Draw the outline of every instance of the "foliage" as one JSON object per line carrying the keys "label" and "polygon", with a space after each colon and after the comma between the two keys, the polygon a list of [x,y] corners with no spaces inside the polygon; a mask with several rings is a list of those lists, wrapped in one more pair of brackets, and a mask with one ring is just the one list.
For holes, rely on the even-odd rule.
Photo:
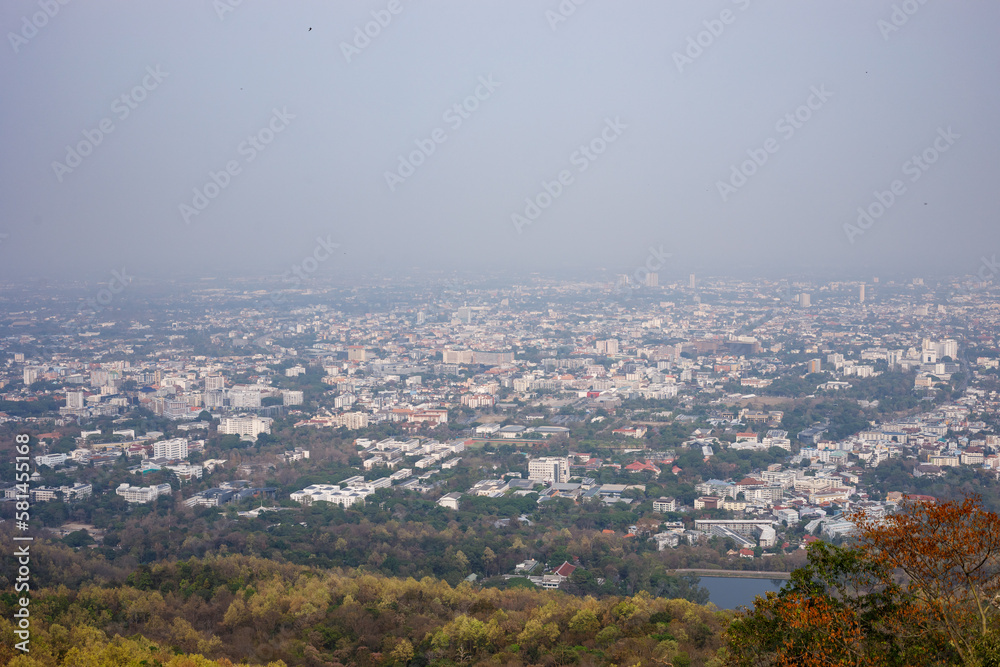
{"label": "foliage", "polygon": [[[148,664],[219,667],[241,661],[291,665],[322,664],[361,665],[477,663],[500,655],[502,665],[548,664],[546,655],[560,655],[560,660],[595,665],[650,663],[686,653],[693,664],[706,664],[716,652],[728,614],[685,601],[654,598],[647,593],[599,600],[554,591],[473,587],[466,582],[454,587],[438,579],[390,578],[358,571],[320,570],[241,555],[208,557],[139,567],[121,584],[90,582],[72,588],[60,585],[35,591],[33,602],[31,658],[17,657],[10,665]],[[12,615],[14,599],[0,595],[0,659],[5,665],[14,657]],[[52,555],[51,548],[38,544],[42,561]]]}
{"label": "foliage", "polygon": [[836,547],[818,541],[809,548],[808,565],[794,572],[791,581],[779,592],[756,598],[753,610],[743,610],[725,632],[728,665],[880,665],[891,666],[960,664],[971,666],[996,665],[1000,616],[996,604],[1000,590],[1000,517],[983,509],[973,497],[960,502],[930,503],[907,503],[898,513],[883,517],[853,514],[858,533],[851,547]]}

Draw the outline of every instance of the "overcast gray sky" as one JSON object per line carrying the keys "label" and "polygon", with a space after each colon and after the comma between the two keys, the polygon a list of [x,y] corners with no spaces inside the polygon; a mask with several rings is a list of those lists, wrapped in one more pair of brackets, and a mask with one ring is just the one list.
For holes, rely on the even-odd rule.
{"label": "overcast gray sky", "polygon": [[[339,1],[183,0],[148,2],[5,0],[0,7],[5,43],[0,48],[0,199],[0,276],[103,277],[124,266],[136,277],[281,271],[310,257],[320,257],[320,270],[479,267],[542,271],[602,267],[629,273],[655,251],[672,255],[660,272],[831,269],[859,275],[897,271],[970,273],[1000,249],[998,226],[1000,3],[933,0],[793,2],[762,1],[456,0]],[[316,237],[340,247],[327,252]]]}

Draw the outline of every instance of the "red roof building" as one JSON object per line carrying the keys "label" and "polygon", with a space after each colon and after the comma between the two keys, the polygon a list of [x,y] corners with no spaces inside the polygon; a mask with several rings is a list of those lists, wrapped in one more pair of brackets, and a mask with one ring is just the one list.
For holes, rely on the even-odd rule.
{"label": "red roof building", "polygon": [[554,570],[554,574],[567,578],[569,578],[575,570],[576,566],[569,564],[568,561],[564,561],[564,563]]}

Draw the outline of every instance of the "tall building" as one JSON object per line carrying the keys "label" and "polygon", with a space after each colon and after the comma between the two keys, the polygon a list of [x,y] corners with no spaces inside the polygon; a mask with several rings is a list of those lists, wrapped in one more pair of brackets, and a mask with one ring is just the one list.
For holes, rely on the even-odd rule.
{"label": "tall building", "polygon": [[225,386],[225,379],[223,375],[216,374],[206,376],[205,381],[205,390],[210,391],[223,390]]}
{"label": "tall building", "polygon": [[75,392],[66,392],[66,407],[72,409],[82,409],[84,406],[84,393],[79,391]]}
{"label": "tall building", "polygon": [[821,372],[822,363],[821,359],[816,358],[809,361],[808,366],[808,373],[817,373]]}
{"label": "tall building", "polygon": [[866,299],[866,287],[864,283],[861,283],[859,290],[859,303],[864,304]]}
{"label": "tall building", "polygon": [[528,469],[528,480],[550,483],[563,483],[569,481],[569,465],[568,458],[564,457],[541,457],[541,458],[529,460]]}
{"label": "tall building", "polygon": [[602,341],[596,341],[595,346],[595,351],[599,354],[605,354],[611,356],[619,354],[619,342],[615,338]]}
{"label": "tall building", "polygon": [[809,293],[804,292],[800,294],[799,301],[799,305],[804,308],[807,308],[811,306],[811,297]]}
{"label": "tall building", "polygon": [[938,351],[937,346],[931,339],[924,339],[922,343],[922,363],[928,364],[928,363],[932,364],[937,362],[938,358]]}
{"label": "tall building", "polygon": [[159,441],[153,443],[153,458],[182,459],[187,458],[189,451],[188,441],[183,438],[175,438],[167,440]]}
{"label": "tall building", "polygon": [[254,408],[261,407],[261,387],[254,385],[240,385],[230,390],[228,394],[230,408]]}
{"label": "tall building", "polygon": [[225,392],[221,390],[204,391],[203,398],[203,403],[205,408],[212,408],[223,407],[225,404]]}
{"label": "tall building", "polygon": [[426,317],[424,311],[418,311],[416,318],[416,324],[418,325],[422,325],[426,322]]}
{"label": "tall building", "polygon": [[654,272],[649,272],[646,276],[644,282],[646,287],[658,287],[658,273]]}
{"label": "tall building", "polygon": [[694,272],[689,275],[689,288],[691,289],[695,289],[696,284],[696,280]]}
{"label": "tall building", "polygon": [[37,381],[39,373],[39,369],[32,367],[28,367],[23,370],[23,382],[25,386],[27,386]]}
{"label": "tall building", "polygon": [[366,351],[364,346],[351,345],[353,346],[348,346],[348,361],[366,361]]}

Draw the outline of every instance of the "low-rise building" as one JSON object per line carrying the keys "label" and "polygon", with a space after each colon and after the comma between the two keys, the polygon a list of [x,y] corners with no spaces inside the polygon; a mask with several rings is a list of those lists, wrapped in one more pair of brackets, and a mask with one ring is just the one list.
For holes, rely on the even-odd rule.
{"label": "low-rise building", "polygon": [[151,502],[160,496],[165,495],[170,495],[172,490],[169,484],[164,484],[148,487],[139,487],[131,486],[126,483],[122,483],[115,491],[116,494],[123,497],[128,503],[137,503],[142,504]]}

